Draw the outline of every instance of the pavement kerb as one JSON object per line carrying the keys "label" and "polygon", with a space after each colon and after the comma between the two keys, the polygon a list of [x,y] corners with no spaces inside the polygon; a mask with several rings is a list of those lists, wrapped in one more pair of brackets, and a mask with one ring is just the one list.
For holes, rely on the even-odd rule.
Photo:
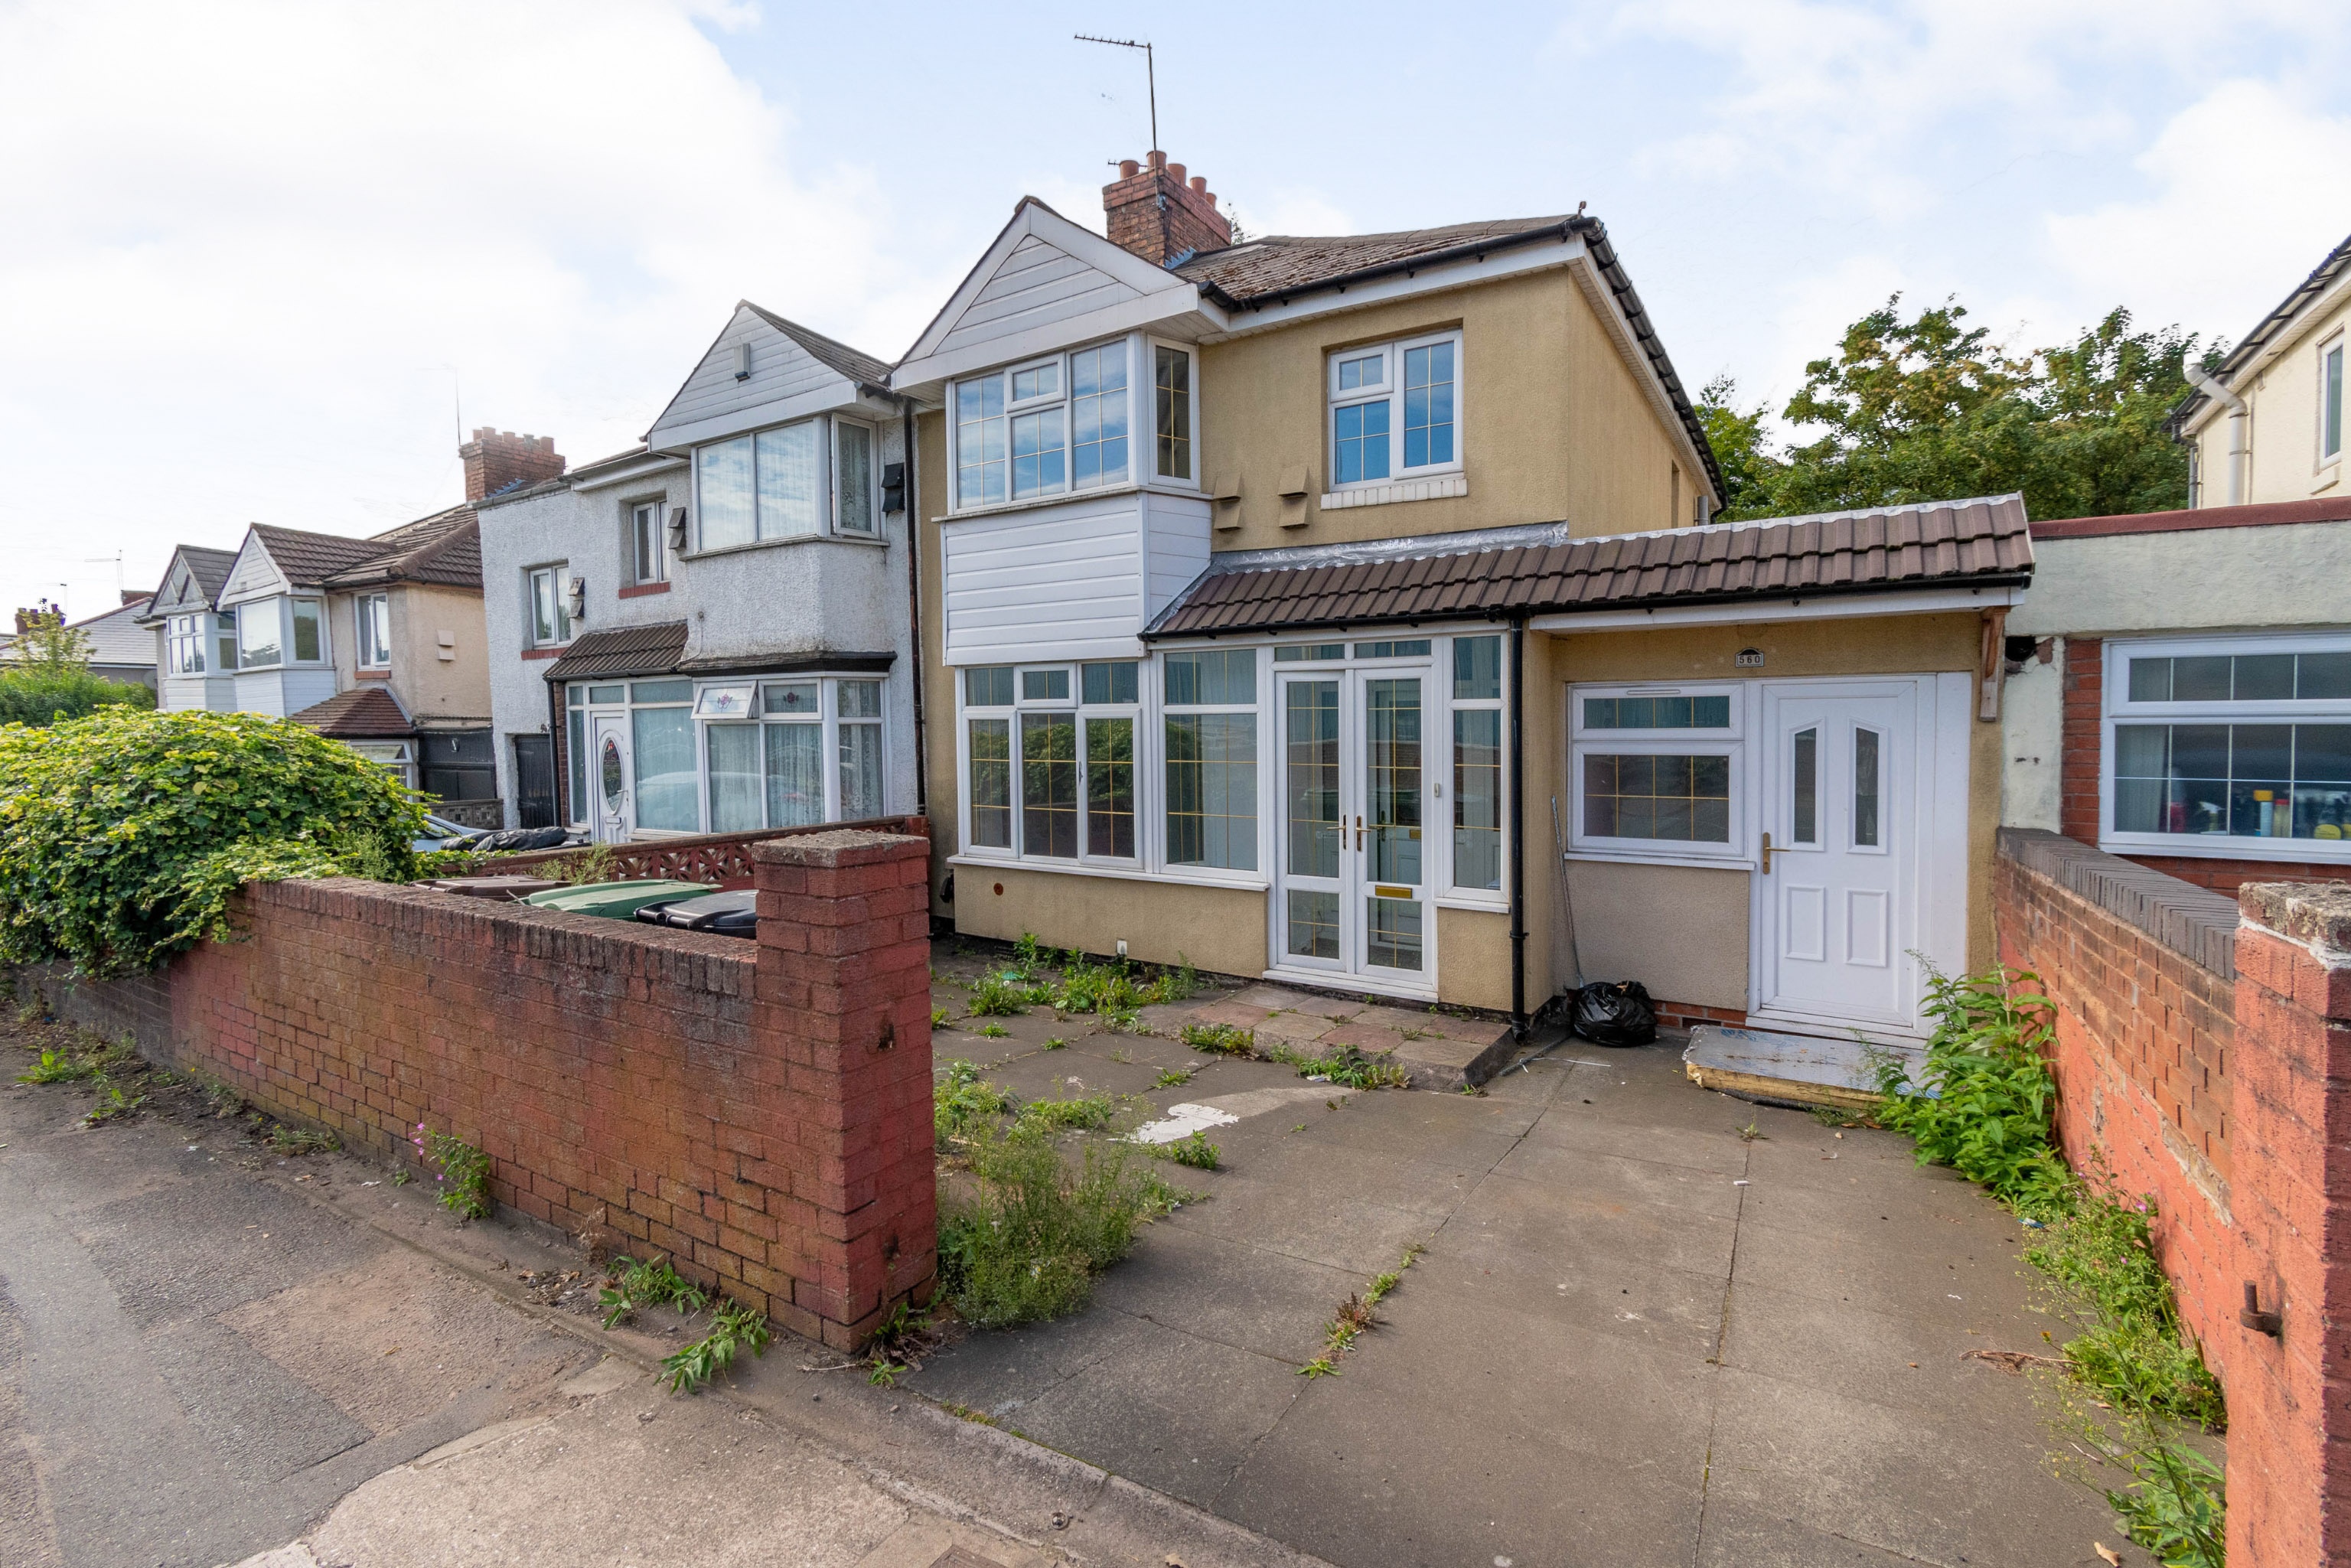
{"label": "pavement kerb", "polygon": [[[795,1437],[903,1500],[1078,1566],[1181,1563],[1187,1568],[1332,1568],[1332,1564],[1161,1492],[988,1423],[967,1419],[912,1390],[893,1389],[891,1418],[914,1422],[913,1442],[883,1436],[857,1418],[813,1423],[790,1402],[715,1382],[701,1396],[725,1398],[787,1428]],[[338,1201],[338,1192],[276,1179],[264,1171],[261,1178],[349,1221],[360,1223],[421,1257],[460,1275],[549,1327],[657,1375],[662,1360],[596,1322],[528,1298],[510,1279],[453,1249],[431,1246],[358,1205]],[[950,1462],[933,1468],[979,1470],[969,1488],[928,1484],[881,1460],[872,1449],[884,1445],[929,1452]],[[987,1506],[1017,1493],[1052,1525],[1052,1536],[1039,1536],[1012,1527]],[[770,1350],[837,1359],[837,1353],[778,1328]],[[524,1246],[554,1247],[527,1231],[515,1239]]]}

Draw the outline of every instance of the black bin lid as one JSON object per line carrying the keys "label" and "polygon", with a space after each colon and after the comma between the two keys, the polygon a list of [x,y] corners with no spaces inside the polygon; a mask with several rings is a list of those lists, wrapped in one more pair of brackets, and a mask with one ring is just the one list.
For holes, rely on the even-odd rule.
{"label": "black bin lid", "polygon": [[749,937],[756,935],[756,889],[739,889],[720,892],[645,906],[637,913],[638,920],[674,927]]}

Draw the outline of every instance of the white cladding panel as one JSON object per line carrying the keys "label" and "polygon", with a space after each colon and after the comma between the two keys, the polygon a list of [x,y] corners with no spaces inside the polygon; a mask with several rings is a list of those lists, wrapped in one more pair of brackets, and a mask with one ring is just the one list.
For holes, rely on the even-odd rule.
{"label": "white cladding panel", "polygon": [[1018,243],[932,352],[945,354],[1140,298],[1140,291],[1032,234]]}
{"label": "white cladding panel", "polygon": [[[845,403],[855,397],[852,384],[748,308],[739,308],[647,435],[650,444],[662,445],[665,433],[705,421],[775,405],[813,393],[831,393]],[[737,346],[747,342],[751,348],[751,374],[744,381],[736,380]],[[744,429],[759,422],[747,419]]]}
{"label": "white cladding panel", "polygon": [[942,528],[945,560],[946,663],[962,664],[1068,657],[1135,655],[1143,622],[1144,564],[1141,497],[1130,492],[1044,510],[947,522]]}
{"label": "white cladding panel", "polygon": [[259,594],[284,591],[288,584],[256,536],[249,534],[222,589],[220,600],[223,604],[232,603],[242,598]]}
{"label": "white cladding panel", "polygon": [[1155,493],[1147,496],[1148,514],[1145,622],[1156,616],[1207,568],[1210,557],[1210,502],[1204,497],[1175,497]]}

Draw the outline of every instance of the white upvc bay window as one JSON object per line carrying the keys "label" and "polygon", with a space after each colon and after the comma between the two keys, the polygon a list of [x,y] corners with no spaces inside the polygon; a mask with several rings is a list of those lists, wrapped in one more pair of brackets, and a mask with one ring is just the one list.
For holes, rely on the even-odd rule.
{"label": "white upvc bay window", "polygon": [[872,538],[878,531],[875,430],[861,422],[825,415],[739,435],[695,448],[695,469],[698,549],[705,552],[830,534]]}
{"label": "white upvc bay window", "polygon": [[963,777],[968,847],[1023,859],[1136,867],[1144,852],[1138,829],[1136,749],[1143,709],[1139,666],[1134,660],[1032,666],[977,666],[961,671]]}
{"label": "white upvc bay window", "polygon": [[290,664],[318,664],[329,660],[322,602],[317,599],[281,597],[241,604],[235,609],[237,669],[262,668]]}
{"label": "white upvc bay window", "polygon": [[[953,382],[949,396],[956,510],[967,510],[1152,480],[1196,485],[1196,406],[1191,350],[1136,335],[1011,365]],[[1133,426],[1139,407],[1147,407],[1153,423],[1147,439],[1139,444]]]}
{"label": "white upvc bay window", "polygon": [[2226,638],[2108,643],[2103,768],[2104,847],[2124,852],[2228,856],[2231,858],[2351,862],[2351,635]]}

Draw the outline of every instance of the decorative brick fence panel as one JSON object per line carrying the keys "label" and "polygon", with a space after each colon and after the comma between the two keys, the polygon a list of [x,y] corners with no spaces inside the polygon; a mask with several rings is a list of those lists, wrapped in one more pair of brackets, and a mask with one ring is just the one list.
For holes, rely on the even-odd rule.
{"label": "decorative brick fence panel", "polygon": [[[915,816],[870,820],[804,828],[698,835],[612,845],[604,880],[664,879],[699,882],[731,889],[754,884],[753,846],[758,843],[852,829],[926,838],[930,831],[926,818]],[[480,858],[475,868],[478,874],[555,875],[565,863],[580,861],[595,852],[593,849],[574,847]]]}
{"label": "decorative brick fence panel", "polygon": [[896,1300],[926,1297],[935,1270],[927,934],[927,838],[834,829],[753,846],[750,858],[761,894],[758,943],[350,880],[250,884],[240,896],[241,940],[199,946],[156,977],[73,984],[56,972],[24,972],[64,1017],[110,1036],[131,1031],[146,1055],[225,1080],[273,1115],[332,1130],[351,1149],[413,1160],[407,1135],[419,1122],[479,1145],[490,1155],[496,1200],[570,1231],[601,1222],[633,1253],[671,1255],[681,1270],[833,1345],[854,1345]]}
{"label": "decorative brick fence panel", "polygon": [[[2351,1564],[2351,887],[2327,883],[2247,885],[2236,901],[2047,832],[2003,830],[1994,885],[2002,961],[2035,972],[2055,1007],[2059,1134],[2077,1167],[2097,1152],[2127,1194],[2153,1194],[2161,1215],[2156,1237],[2188,1327],[2229,1392],[2230,1563],[2235,1568]],[[2240,1318],[2251,1282],[2262,1311],[2282,1314],[2278,1336]]]}

